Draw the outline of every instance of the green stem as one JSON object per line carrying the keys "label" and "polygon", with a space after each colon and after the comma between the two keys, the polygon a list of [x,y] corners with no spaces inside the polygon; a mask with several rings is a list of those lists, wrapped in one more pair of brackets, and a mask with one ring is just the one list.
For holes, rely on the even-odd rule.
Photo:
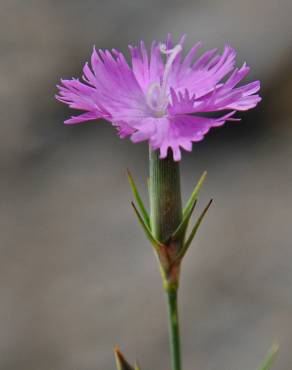
{"label": "green stem", "polygon": [[169,322],[170,340],[171,350],[172,370],[181,370],[181,365],[180,344],[179,323],[177,303],[177,290],[175,291],[167,291],[168,312],[169,316]]}
{"label": "green stem", "polygon": [[179,266],[174,266],[171,262],[182,245],[183,240],[178,240],[174,243],[170,238],[181,222],[183,213],[182,210],[179,163],[174,161],[170,150],[166,159],[159,159],[159,152],[150,150],[150,174],[149,183],[150,203],[151,215],[150,219],[151,229],[154,237],[166,246],[167,257],[170,263],[168,267],[162,267],[164,288],[167,295],[169,318],[169,329],[171,354],[172,370],[181,370],[180,345],[177,300],[177,296],[179,273]]}

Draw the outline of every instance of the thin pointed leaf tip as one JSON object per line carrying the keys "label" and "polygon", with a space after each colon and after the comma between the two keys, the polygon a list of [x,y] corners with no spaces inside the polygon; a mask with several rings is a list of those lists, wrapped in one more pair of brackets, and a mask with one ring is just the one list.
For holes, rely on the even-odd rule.
{"label": "thin pointed leaf tip", "polygon": [[[129,137],[135,143],[147,140],[153,150],[160,150],[160,157],[165,158],[170,147],[175,161],[179,161],[181,157],[181,149],[192,151],[192,143],[202,140],[211,128],[221,126],[226,122],[239,120],[233,117],[237,111],[244,111],[255,107],[262,100],[258,94],[260,82],[256,81],[237,86],[247,76],[250,70],[245,62],[241,67],[236,68],[236,51],[227,44],[221,53],[214,49],[197,56],[202,43],[196,43],[188,53],[183,52],[185,35],[175,44],[170,34],[165,42],[153,42],[149,53],[143,41],[137,46],[129,46],[132,61],[130,66],[121,52],[116,50],[92,50],[91,65],[85,63],[82,79],[61,80],[56,98],[71,108],[83,111],[81,115],[66,120],[65,124],[74,124],[92,120],[105,119],[116,127],[121,138]],[[211,115],[207,117],[201,115],[207,112]]]}
{"label": "thin pointed leaf tip", "polygon": [[146,224],[143,218],[139,212],[137,208],[133,202],[131,202],[131,204],[133,208],[139,222],[142,227],[145,234],[148,239],[156,251],[158,252],[160,248],[163,248],[163,246],[153,235],[150,229]]}
{"label": "thin pointed leaf tip", "polygon": [[190,234],[183,246],[179,252],[176,258],[178,260],[182,260],[182,259],[186,253],[192,242],[203,220],[205,216],[213,201],[213,199],[211,199],[201,214],[198,218],[190,233]]}
{"label": "thin pointed leaf tip", "polygon": [[149,228],[150,228],[150,219],[147,211],[145,207],[141,197],[139,193],[135,183],[132,175],[129,169],[127,169],[127,174],[130,186],[132,190],[133,195],[135,199],[142,214],[143,218],[144,221]]}
{"label": "thin pointed leaf tip", "polygon": [[185,234],[186,233],[189,222],[195,208],[197,201],[200,189],[201,189],[207,175],[207,171],[204,171],[204,172],[199,180],[192,193],[184,209],[183,214],[183,218],[180,224],[172,236],[172,239],[175,240],[179,239],[184,240]]}
{"label": "thin pointed leaf tip", "polygon": [[130,365],[121,352],[119,348],[120,347],[116,347],[114,351],[115,355],[116,363],[117,370],[136,370],[136,365],[135,368]]}
{"label": "thin pointed leaf tip", "polygon": [[270,370],[274,362],[275,358],[278,353],[279,349],[279,345],[276,343],[274,343],[271,347],[266,358],[262,364],[259,368],[258,370]]}

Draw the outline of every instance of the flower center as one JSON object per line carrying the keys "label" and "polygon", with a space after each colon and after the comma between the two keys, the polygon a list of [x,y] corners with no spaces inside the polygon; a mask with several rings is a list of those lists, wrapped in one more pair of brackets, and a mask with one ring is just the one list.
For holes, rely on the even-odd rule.
{"label": "flower center", "polygon": [[165,65],[161,83],[155,82],[151,83],[148,88],[146,95],[147,104],[154,112],[158,117],[165,116],[165,111],[169,101],[167,91],[167,84],[172,65],[177,55],[181,52],[182,48],[180,44],[176,45],[173,49],[167,49],[167,46],[164,44],[160,44],[160,52],[168,56],[167,60]]}

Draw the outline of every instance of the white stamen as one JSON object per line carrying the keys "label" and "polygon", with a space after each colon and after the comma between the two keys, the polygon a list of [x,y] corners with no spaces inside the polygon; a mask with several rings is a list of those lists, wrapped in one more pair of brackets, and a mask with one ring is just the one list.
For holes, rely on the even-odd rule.
{"label": "white stamen", "polygon": [[160,47],[160,51],[165,54],[170,55],[165,66],[162,83],[162,93],[165,94],[166,90],[167,79],[173,63],[176,57],[182,50],[182,46],[179,44],[177,45],[172,49],[167,50],[166,46],[165,44],[161,44]]}
{"label": "white stamen", "polygon": [[[173,63],[177,55],[181,52],[182,48],[181,44],[176,45],[173,49],[167,49],[166,44],[159,44],[159,48],[162,53],[169,56],[167,59],[165,66],[161,85],[157,82],[153,82],[148,88],[146,96],[147,103],[150,108],[160,114],[162,114],[166,108],[168,104],[168,98],[166,93],[167,81]],[[156,98],[154,95],[156,90],[157,93]]]}

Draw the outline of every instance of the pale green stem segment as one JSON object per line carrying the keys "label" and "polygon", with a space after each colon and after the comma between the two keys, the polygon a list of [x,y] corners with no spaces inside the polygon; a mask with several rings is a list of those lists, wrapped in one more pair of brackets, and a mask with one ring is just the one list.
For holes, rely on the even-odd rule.
{"label": "pale green stem segment", "polygon": [[[151,231],[154,237],[169,249],[168,253],[172,253],[176,254],[182,245],[183,240],[177,240],[175,244],[169,244],[168,241],[182,221],[183,214],[181,198],[180,179],[179,163],[174,161],[170,152],[166,159],[159,159],[159,152],[150,150],[150,176],[149,180],[150,200],[150,217]],[[164,287],[166,291],[169,315],[170,346],[171,350],[172,370],[181,370],[180,340],[178,314],[177,301],[178,277],[179,272],[175,268],[173,274],[171,269],[164,276]]]}
{"label": "pale green stem segment", "polygon": [[180,344],[179,321],[178,315],[177,298],[177,290],[175,291],[171,291],[167,292],[168,304],[169,323],[170,339],[171,352],[172,370],[181,370],[181,357]]}

